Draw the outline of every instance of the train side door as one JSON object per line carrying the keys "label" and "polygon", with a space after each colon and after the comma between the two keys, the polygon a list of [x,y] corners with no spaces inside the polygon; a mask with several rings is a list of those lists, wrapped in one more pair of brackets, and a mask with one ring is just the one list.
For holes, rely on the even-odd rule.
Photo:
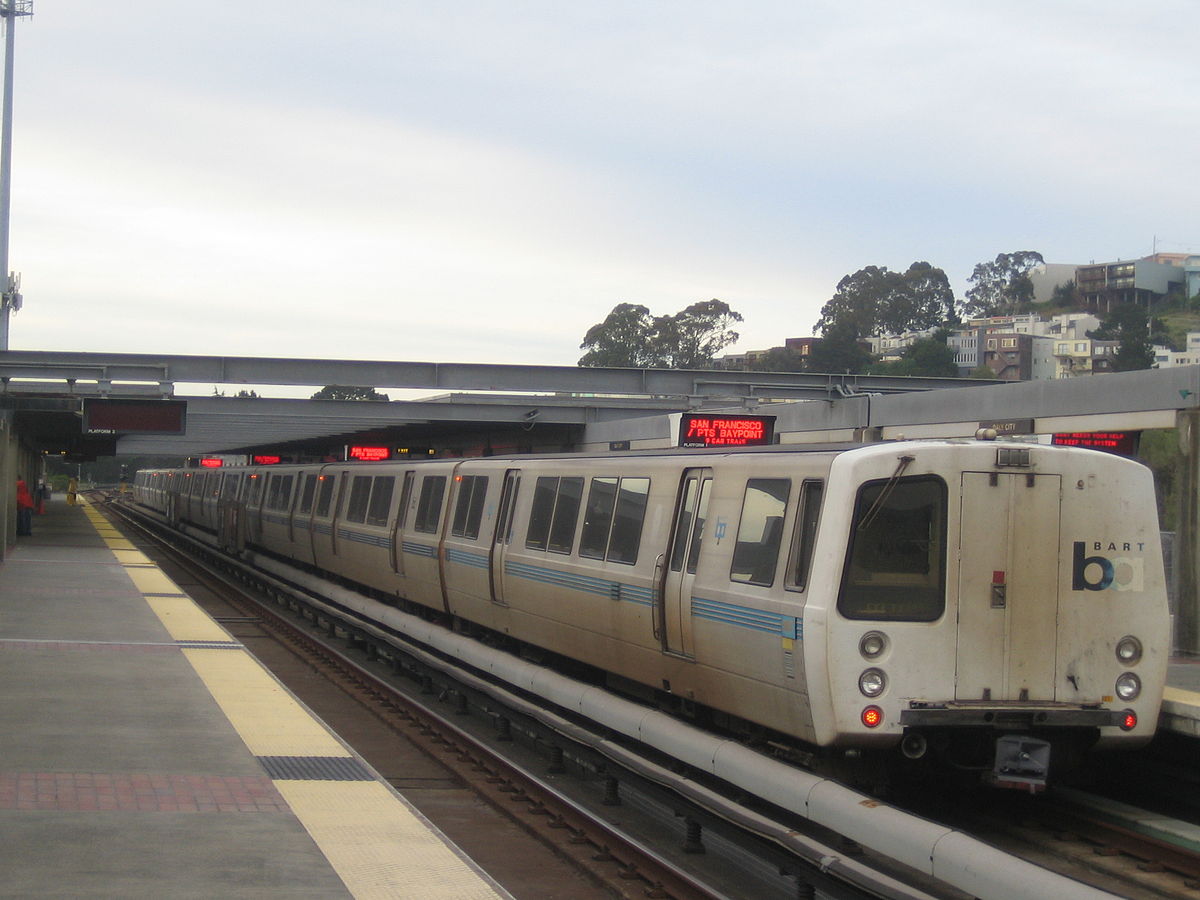
{"label": "train side door", "polygon": [[405,569],[403,549],[403,535],[407,521],[408,508],[411,502],[413,483],[416,475],[412,469],[404,472],[401,494],[392,539],[392,563],[393,571],[401,576],[405,575]]}
{"label": "train side door", "polygon": [[514,512],[521,479],[519,469],[506,470],[496,519],[489,564],[490,574],[491,594],[493,602],[504,605],[504,565],[512,535]]}
{"label": "train side door", "polygon": [[688,656],[692,655],[692,589],[703,539],[712,480],[712,469],[685,469],[679,491],[660,603],[663,646],[666,652]]}
{"label": "train side door", "polygon": [[339,547],[338,534],[339,523],[343,517],[343,501],[349,495],[348,485],[350,478],[350,470],[343,470],[337,474],[330,520],[330,547],[332,555],[337,556]]}
{"label": "train side door", "polygon": [[1043,701],[1055,699],[1059,574],[1060,475],[968,472],[962,474],[962,507],[959,548],[957,679],[956,700]]}

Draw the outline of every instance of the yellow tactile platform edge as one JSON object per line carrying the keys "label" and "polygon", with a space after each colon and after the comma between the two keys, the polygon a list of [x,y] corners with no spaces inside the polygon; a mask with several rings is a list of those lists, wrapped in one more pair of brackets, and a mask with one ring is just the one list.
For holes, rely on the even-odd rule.
{"label": "yellow tactile platform edge", "polygon": [[[353,896],[362,900],[424,898],[454,900],[506,897],[402,798],[380,782],[273,780],[273,783]],[[302,706],[252,655],[243,650],[188,648],[182,651],[247,747],[255,756],[290,756],[351,757],[349,750]],[[85,514],[141,593],[145,599],[175,641],[228,641],[231,637],[85,500]]]}
{"label": "yellow tactile platform edge", "polygon": [[439,837],[433,825],[396,798],[385,786],[375,782],[338,783],[334,782],[292,781],[275,784],[337,870],[362,872],[360,883],[350,886],[357,897],[421,898],[425,900],[495,898],[498,894],[474,868]]}

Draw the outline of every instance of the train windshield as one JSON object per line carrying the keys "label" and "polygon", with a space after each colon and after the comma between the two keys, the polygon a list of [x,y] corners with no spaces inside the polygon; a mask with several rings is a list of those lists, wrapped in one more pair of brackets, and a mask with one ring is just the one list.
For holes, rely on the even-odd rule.
{"label": "train windshield", "polygon": [[839,612],[846,618],[901,621],[933,621],[941,616],[945,607],[945,586],[947,487],[940,478],[925,476],[867,482],[859,490],[849,537],[850,544],[838,602]]}

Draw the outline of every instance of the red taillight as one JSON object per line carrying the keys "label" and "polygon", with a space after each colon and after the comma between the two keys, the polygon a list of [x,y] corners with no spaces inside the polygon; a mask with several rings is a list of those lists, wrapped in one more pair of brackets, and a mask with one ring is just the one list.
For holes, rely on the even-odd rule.
{"label": "red taillight", "polygon": [[883,712],[878,706],[869,706],[864,708],[861,714],[861,720],[864,725],[869,728],[874,728],[882,724],[883,718]]}
{"label": "red taillight", "polygon": [[1131,731],[1137,726],[1137,716],[1135,712],[1131,710],[1126,710],[1123,716],[1120,724],[1120,728],[1125,731]]}

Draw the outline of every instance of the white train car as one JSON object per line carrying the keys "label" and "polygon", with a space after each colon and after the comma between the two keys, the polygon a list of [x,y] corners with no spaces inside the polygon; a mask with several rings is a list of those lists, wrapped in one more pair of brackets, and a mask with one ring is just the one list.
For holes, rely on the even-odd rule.
{"label": "white train car", "polygon": [[[1088,450],[976,441],[879,443],[851,448],[555,456],[290,467],[271,474],[289,501],[276,509],[243,478],[243,513],[251,525],[236,543],[297,560],[472,626],[604,671],[614,685],[736,731],[796,739],[814,750],[898,750],[911,759],[933,754],[954,765],[984,769],[996,783],[1035,788],[1045,783],[1051,762],[1062,766],[1090,747],[1137,746],[1154,733],[1169,651],[1168,616],[1153,486],[1148,470],[1134,462]],[[140,472],[134,482],[138,502],[166,513],[178,478]],[[311,513],[298,499],[311,484]]]}

